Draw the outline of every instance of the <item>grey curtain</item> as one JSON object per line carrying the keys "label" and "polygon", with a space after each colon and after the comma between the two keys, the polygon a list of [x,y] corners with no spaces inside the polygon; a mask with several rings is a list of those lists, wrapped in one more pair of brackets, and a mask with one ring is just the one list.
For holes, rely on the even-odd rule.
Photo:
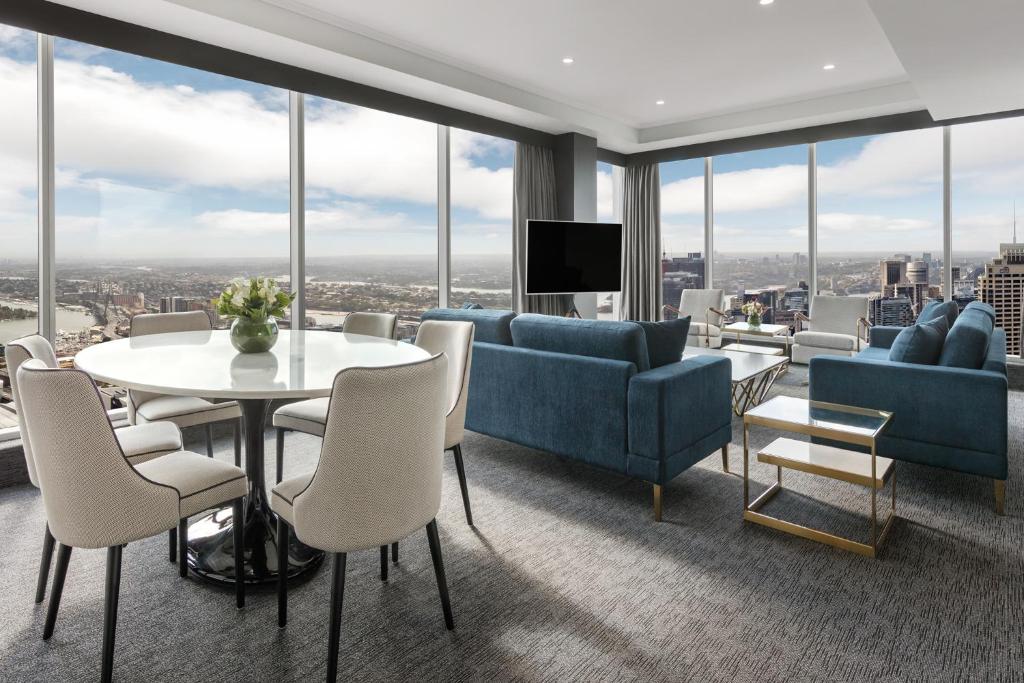
{"label": "grey curtain", "polygon": [[572,297],[553,295],[526,295],[526,219],[557,219],[557,197],[553,153],[551,149],[517,142],[515,151],[513,213],[513,307],[517,313],[531,312],[553,315],[564,315],[572,305]]}
{"label": "grey curtain", "polygon": [[623,255],[621,304],[621,319],[626,320],[654,321],[659,319],[661,302],[660,267],[660,180],[658,163],[625,168],[623,180]]}

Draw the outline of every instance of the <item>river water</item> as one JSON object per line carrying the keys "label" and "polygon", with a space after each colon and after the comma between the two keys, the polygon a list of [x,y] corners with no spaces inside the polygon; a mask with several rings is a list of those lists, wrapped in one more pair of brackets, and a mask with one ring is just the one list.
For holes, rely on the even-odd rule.
{"label": "river water", "polygon": [[[79,309],[73,309],[58,307],[56,314],[56,323],[57,329],[71,331],[84,329],[96,324],[91,314]],[[38,318],[30,318],[21,320],[6,320],[0,321],[0,343],[37,332]],[[36,303],[20,300],[8,300],[0,299],[0,305],[16,308],[36,310]]]}

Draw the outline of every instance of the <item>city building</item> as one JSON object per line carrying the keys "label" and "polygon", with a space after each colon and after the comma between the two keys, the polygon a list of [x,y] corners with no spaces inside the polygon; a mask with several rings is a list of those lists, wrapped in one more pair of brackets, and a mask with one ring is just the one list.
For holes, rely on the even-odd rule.
{"label": "city building", "polygon": [[996,325],[1006,331],[1008,353],[1020,356],[1022,348],[1022,306],[1024,306],[1024,243],[1000,243],[999,256],[986,265],[984,272],[978,279],[978,299],[991,305],[996,309]]}

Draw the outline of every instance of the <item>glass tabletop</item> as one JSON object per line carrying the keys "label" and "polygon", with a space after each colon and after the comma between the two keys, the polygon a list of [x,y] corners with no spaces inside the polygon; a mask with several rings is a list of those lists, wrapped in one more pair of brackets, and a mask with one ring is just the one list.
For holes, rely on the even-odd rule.
{"label": "glass tabletop", "polygon": [[823,436],[832,436],[842,440],[852,438],[858,441],[872,440],[886,427],[892,416],[890,412],[814,401],[788,396],[777,396],[746,412],[745,422],[775,427],[797,432]]}

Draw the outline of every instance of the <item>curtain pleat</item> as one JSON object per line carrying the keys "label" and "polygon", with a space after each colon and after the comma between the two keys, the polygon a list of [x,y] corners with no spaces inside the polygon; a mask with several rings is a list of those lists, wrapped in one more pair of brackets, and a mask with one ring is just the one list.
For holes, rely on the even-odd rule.
{"label": "curtain pleat", "polygon": [[624,193],[623,202],[623,253],[621,307],[621,319],[626,320],[657,321],[660,317],[661,298],[660,275],[660,179],[658,163],[625,168],[623,180]]}
{"label": "curtain pleat", "polygon": [[513,307],[517,313],[531,312],[553,315],[563,315],[569,311],[573,303],[572,296],[552,295],[526,295],[526,223],[528,219],[557,219],[557,199],[553,151],[547,148],[517,142],[515,153],[513,211]]}

